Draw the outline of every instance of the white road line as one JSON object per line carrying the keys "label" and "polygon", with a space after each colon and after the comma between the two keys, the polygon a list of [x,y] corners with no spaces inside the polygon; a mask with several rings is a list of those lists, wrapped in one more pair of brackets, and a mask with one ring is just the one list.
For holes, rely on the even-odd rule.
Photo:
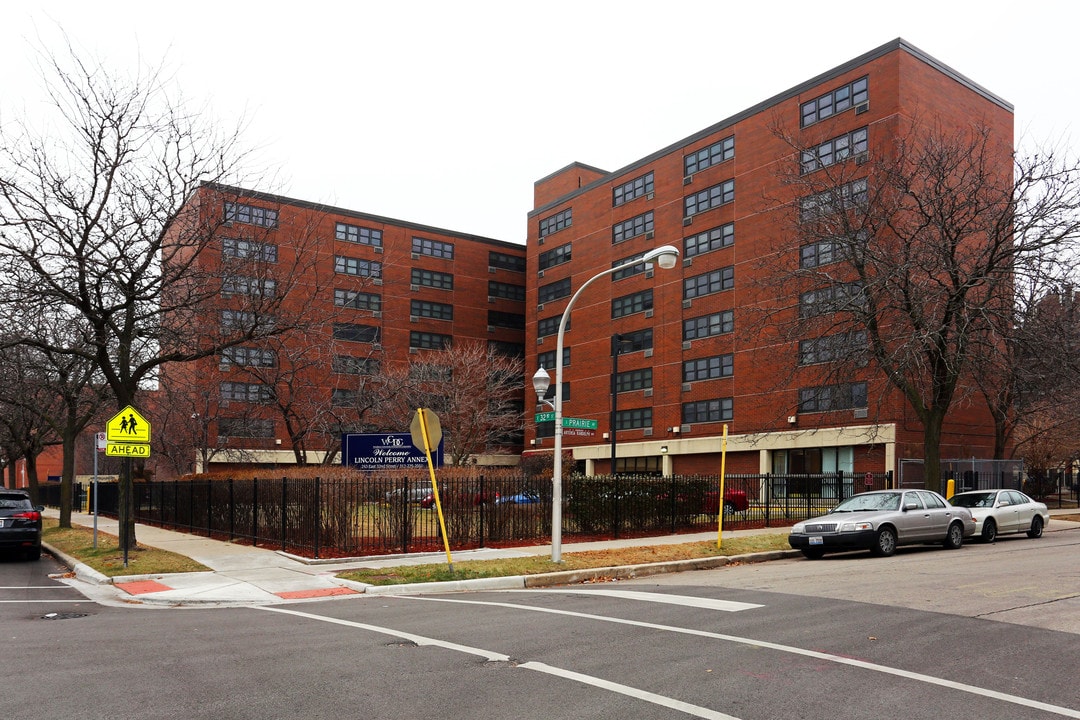
{"label": "white road line", "polygon": [[61,589],[70,590],[75,588],[64,585],[51,585],[47,586],[0,586],[0,590],[42,590]]}
{"label": "white road line", "polygon": [[[527,662],[516,666],[576,681],[592,686],[621,694],[707,720],[740,720],[740,718],[628,686],[541,663]],[[430,646],[443,648],[481,657],[489,661],[509,662],[511,658],[502,654],[383,627],[285,609],[279,606],[253,606],[254,609],[280,613],[379,633],[411,641],[420,646]]]}
{"label": "white road line", "polygon": [[[1066,717],[1080,719],[1080,710],[1065,707],[932,676],[838,655],[742,637],[700,630],[584,613],[509,603],[423,596],[394,596],[398,599],[432,602],[484,605],[567,616],[721,640],[808,657],[887,674],[1040,710]],[[539,593],[547,591],[531,591]]]}
{"label": "white road line", "polygon": [[69,600],[61,599],[31,599],[29,600],[0,600],[0,604],[24,604],[47,603],[51,604],[64,603],[85,603],[90,601],[83,599],[73,599]]}
{"label": "white road line", "polygon": [[[545,588],[543,592],[555,592],[563,594],[598,595],[622,599],[669,604],[730,612],[736,612],[764,607],[764,605],[723,600],[718,599],[666,594],[651,592],[604,589],[567,589],[557,588],[549,589]],[[508,591],[535,594],[535,590]]]}

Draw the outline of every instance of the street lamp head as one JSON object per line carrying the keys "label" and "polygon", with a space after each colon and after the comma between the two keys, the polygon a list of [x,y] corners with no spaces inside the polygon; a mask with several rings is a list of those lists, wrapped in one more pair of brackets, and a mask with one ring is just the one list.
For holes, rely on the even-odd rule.
{"label": "street lamp head", "polygon": [[664,270],[675,268],[680,252],[677,248],[671,245],[665,245],[647,252],[642,258],[642,262],[651,262],[655,261]]}
{"label": "street lamp head", "polygon": [[541,366],[532,378],[532,384],[537,394],[541,399],[545,396],[550,385],[551,380],[548,372]]}

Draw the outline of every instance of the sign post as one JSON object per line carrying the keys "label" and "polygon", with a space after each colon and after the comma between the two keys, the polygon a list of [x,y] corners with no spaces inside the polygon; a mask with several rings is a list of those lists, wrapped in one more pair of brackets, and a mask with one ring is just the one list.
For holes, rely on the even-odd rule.
{"label": "sign post", "polygon": [[437,447],[442,438],[441,424],[437,415],[430,410],[418,408],[410,424],[410,430],[412,441],[415,446],[424,450],[427,461],[438,517],[448,564],[449,572],[453,573],[452,560],[441,502],[431,455],[432,446]]}
{"label": "sign post", "polygon": [[119,536],[123,554],[123,567],[128,567],[128,534],[126,529],[130,519],[131,489],[131,457],[150,457],[151,425],[133,406],[128,405],[108,421],[106,427],[106,455],[124,457],[125,482],[128,488],[126,502],[120,502],[118,509],[120,531]]}

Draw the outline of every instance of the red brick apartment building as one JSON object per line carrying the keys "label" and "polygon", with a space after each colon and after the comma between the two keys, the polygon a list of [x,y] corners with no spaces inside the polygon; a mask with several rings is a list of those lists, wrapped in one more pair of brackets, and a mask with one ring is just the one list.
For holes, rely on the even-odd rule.
{"label": "red brick apartment building", "polygon": [[[512,357],[524,357],[525,249],[522,245],[235,187],[204,185],[188,203],[199,211],[202,224],[216,228],[214,241],[203,250],[197,264],[207,271],[207,284],[220,284],[220,294],[212,289],[198,317],[206,334],[230,333],[230,327],[286,320],[297,328],[284,336],[241,344],[205,361],[166,367],[155,425],[167,426],[180,454],[196,447],[192,470],[224,469],[230,466],[293,464],[297,432],[310,431],[300,441],[311,464],[320,462],[329,448],[340,443],[340,432],[408,432],[408,427],[391,426],[386,419],[361,413],[364,378],[388,363],[406,364],[468,339],[483,343],[492,351]],[[279,408],[291,404],[291,420]]]}
{"label": "red brick apartment building", "polygon": [[[661,245],[675,245],[682,254],[674,270],[638,266],[597,280],[577,299],[564,340],[564,416],[597,421],[596,434],[564,434],[563,446],[587,472],[607,473],[611,464],[613,335],[619,338],[615,425],[616,470],[683,474],[719,472],[722,432],[728,428],[726,467],[729,472],[895,472],[901,459],[922,457],[922,428],[909,406],[868,364],[822,398],[814,364],[800,360],[800,338],[781,337],[756,320],[770,311],[795,320],[814,289],[768,282],[781,268],[800,267],[800,247],[777,251],[800,201],[778,176],[779,164],[800,162],[791,140],[832,162],[847,164],[855,184],[867,154],[888,153],[898,133],[917,116],[957,129],[981,121],[1012,148],[1012,106],[904,41],[898,39],[613,172],[575,162],[534,183],[534,209],[528,214],[526,338],[528,375],[542,366],[554,377],[558,322],[573,292],[593,277]],[[974,402],[958,405],[947,420],[941,457],[991,457],[990,416]],[[554,424],[529,421],[526,432],[526,453],[552,451]],[[802,342],[816,340],[814,322],[806,321]],[[1001,156],[1001,173],[1011,173],[1011,157]]]}

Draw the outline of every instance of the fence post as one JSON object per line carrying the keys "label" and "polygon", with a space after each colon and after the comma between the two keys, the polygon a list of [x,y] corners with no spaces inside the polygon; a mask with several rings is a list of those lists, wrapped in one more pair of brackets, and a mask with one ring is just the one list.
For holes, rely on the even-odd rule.
{"label": "fence post", "polygon": [[228,480],[229,500],[228,522],[229,532],[229,540],[231,543],[234,539],[235,509],[234,481],[231,476]]}
{"label": "fence post", "polygon": [[844,482],[844,474],[843,470],[838,469],[836,475],[838,489],[837,494],[838,502],[842,502],[845,498],[844,493],[845,489]]}
{"label": "fence post", "polygon": [[765,527],[770,527],[770,518],[771,502],[773,495],[773,490],[772,473],[765,473],[765,496],[764,519]]}
{"label": "fence post", "polygon": [[286,514],[287,492],[287,477],[282,477],[280,506],[281,520],[281,537],[280,539],[282,552],[286,550],[286,541],[287,521]]}
{"label": "fence post", "polygon": [[257,477],[252,479],[252,542],[253,546],[258,546],[258,481]]}
{"label": "fence post", "polygon": [[479,477],[479,537],[480,547],[484,547],[484,538],[485,508],[487,497],[485,493],[485,483],[484,476],[482,473]]}
{"label": "fence post", "polygon": [[402,509],[402,553],[408,553],[410,529],[410,519],[411,517],[409,508],[410,486],[408,477],[406,476],[403,483],[403,492],[401,505]]}
{"label": "fence post", "polygon": [[321,514],[321,492],[320,494],[321,484],[320,477],[316,476],[314,486],[314,520],[315,524],[314,529],[314,558],[319,560],[320,542]]}

